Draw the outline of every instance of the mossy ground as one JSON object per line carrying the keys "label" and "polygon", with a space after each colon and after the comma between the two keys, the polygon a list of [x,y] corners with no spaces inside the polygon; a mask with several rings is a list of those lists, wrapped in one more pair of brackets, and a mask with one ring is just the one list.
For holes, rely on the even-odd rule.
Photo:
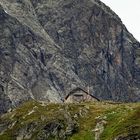
{"label": "mossy ground", "polygon": [[101,135],[100,139],[103,140],[112,140],[116,137],[120,135],[136,134],[140,134],[140,103],[124,104],[111,103],[103,102],[98,102],[74,104],[44,104],[33,101],[29,101],[29,102],[23,104],[16,109],[9,113],[2,115],[0,119],[0,124],[6,124],[8,128],[2,131],[4,132],[0,134],[0,140],[13,140],[15,139],[15,135],[17,134],[19,130],[25,127],[30,124],[30,125],[34,123],[34,128],[35,128],[32,134],[31,140],[36,140],[36,137],[44,124],[46,124],[53,121],[57,121],[61,122],[64,126],[64,130],[67,123],[67,120],[65,116],[68,113],[69,116],[77,122],[78,126],[78,131],[72,135],[67,138],[70,140],[94,140],[94,134],[93,129],[95,128],[97,121],[97,117],[105,118],[107,122],[107,123],[103,132]]}

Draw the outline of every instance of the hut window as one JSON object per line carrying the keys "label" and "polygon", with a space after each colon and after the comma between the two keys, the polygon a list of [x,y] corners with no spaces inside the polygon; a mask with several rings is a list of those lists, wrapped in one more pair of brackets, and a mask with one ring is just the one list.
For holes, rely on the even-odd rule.
{"label": "hut window", "polygon": [[76,97],[83,97],[83,95],[77,94],[73,95]]}
{"label": "hut window", "polygon": [[74,95],[73,98],[75,101],[79,102],[83,101],[84,98],[83,97],[85,96],[81,95]]}

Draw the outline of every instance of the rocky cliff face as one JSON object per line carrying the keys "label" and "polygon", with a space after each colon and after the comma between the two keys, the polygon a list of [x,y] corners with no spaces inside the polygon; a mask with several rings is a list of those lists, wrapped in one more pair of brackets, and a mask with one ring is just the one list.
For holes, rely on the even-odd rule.
{"label": "rocky cliff face", "polygon": [[55,102],[61,102],[70,90],[76,87],[81,87],[86,90],[90,86],[90,93],[101,99],[120,101],[140,101],[140,45],[127,30],[117,15],[101,2],[97,0],[38,0],[0,0],[0,79],[0,112],[3,112],[12,106],[16,106],[24,101],[31,99],[35,99],[40,101]]}

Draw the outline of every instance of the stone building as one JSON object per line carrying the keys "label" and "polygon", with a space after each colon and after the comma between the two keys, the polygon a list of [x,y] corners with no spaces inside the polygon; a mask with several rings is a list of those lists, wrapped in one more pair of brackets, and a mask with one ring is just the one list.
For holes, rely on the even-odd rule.
{"label": "stone building", "polygon": [[99,99],[90,94],[86,91],[81,88],[76,88],[74,89],[70,92],[69,93],[65,98],[65,103],[76,103],[85,102],[88,101],[86,102],[91,101],[99,101]]}

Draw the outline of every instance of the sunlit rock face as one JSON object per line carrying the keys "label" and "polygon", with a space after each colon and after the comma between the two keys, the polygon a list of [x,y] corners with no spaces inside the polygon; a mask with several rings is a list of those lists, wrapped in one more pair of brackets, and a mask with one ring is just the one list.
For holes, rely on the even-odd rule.
{"label": "sunlit rock face", "polygon": [[7,110],[12,106],[16,106],[27,100],[34,99],[39,101],[52,102],[62,102],[67,94],[73,89],[77,87],[83,88],[85,90],[89,89],[90,93],[102,100],[127,101],[140,101],[140,45],[128,31],[116,14],[101,2],[97,0],[18,0],[0,0],[0,79],[0,111],[3,112]]}

